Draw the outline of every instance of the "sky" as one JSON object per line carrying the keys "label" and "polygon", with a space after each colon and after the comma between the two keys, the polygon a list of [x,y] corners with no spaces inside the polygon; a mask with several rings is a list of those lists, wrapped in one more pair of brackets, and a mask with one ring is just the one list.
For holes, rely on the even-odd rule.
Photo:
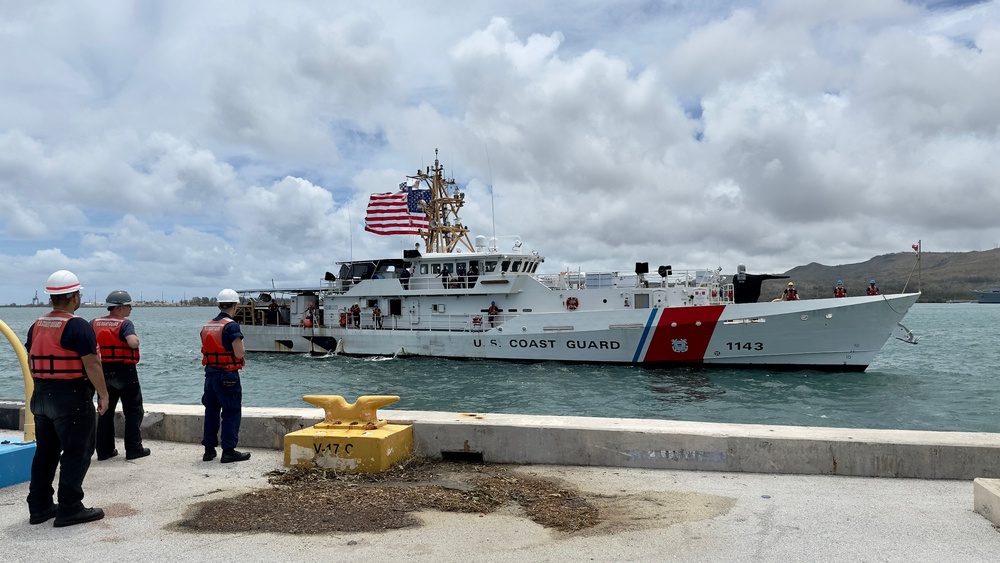
{"label": "sky", "polygon": [[497,236],[504,250],[517,240],[547,258],[540,271],[632,271],[636,261],[682,269],[717,268],[776,274],[807,263],[846,264],[910,249],[919,239],[925,252],[990,250],[1000,244],[1000,6],[997,2],[926,0],[783,0],[729,1],[676,0],[476,1],[367,2],[234,0],[153,2],[108,0],[53,1],[9,0],[0,3],[0,281],[0,303],[29,303],[54,270],[69,269],[80,277],[86,300],[102,301],[111,290],[124,289],[137,298],[174,301],[233,289],[316,285],[339,261],[400,256],[418,238],[365,233],[364,214],[370,193],[392,191],[406,177],[439,159],[467,196],[461,219],[475,235]]}

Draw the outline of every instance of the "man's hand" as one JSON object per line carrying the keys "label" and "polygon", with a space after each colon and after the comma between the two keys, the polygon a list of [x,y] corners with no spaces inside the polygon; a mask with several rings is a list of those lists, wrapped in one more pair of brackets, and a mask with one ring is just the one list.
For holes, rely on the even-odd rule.
{"label": "man's hand", "polygon": [[109,401],[109,397],[107,393],[98,395],[97,412],[98,415],[103,415],[108,409]]}
{"label": "man's hand", "polygon": [[98,396],[98,402],[97,413],[102,414],[108,409],[109,401],[109,397],[103,372],[101,360],[99,354],[90,354],[81,358],[88,378],[93,386]]}

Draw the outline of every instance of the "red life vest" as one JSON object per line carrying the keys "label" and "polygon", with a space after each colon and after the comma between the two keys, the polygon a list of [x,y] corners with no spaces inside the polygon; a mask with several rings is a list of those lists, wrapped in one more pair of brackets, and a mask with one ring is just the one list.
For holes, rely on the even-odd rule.
{"label": "red life vest", "polygon": [[797,294],[797,290],[793,288],[789,288],[785,290],[785,299],[790,301],[791,300],[797,300],[798,298]]}
{"label": "red life vest", "polygon": [[870,286],[867,291],[868,296],[869,295],[879,295],[879,291],[877,287],[875,286]]}
{"label": "red life vest", "polygon": [[84,366],[80,355],[76,352],[63,348],[61,344],[62,336],[67,323],[74,315],[60,311],[52,311],[38,319],[33,325],[30,358],[31,371],[34,378],[58,380],[80,379],[86,377]]}
{"label": "red life vest", "polygon": [[91,323],[95,331],[100,351],[102,363],[116,363],[137,364],[139,360],[139,350],[131,348],[126,341],[120,338],[120,329],[126,319],[119,317],[108,316],[94,319]]}
{"label": "red life vest", "polygon": [[841,287],[837,287],[836,289],[835,287],[835,292],[834,296],[837,297],[844,297],[846,296],[846,292],[845,288]]}
{"label": "red life vest", "polygon": [[234,320],[230,318],[224,318],[219,320],[212,320],[205,324],[201,331],[202,349],[203,356],[202,365],[218,368],[227,371],[237,371],[245,365],[244,359],[236,357],[232,350],[226,350],[222,341],[222,333],[225,326]]}

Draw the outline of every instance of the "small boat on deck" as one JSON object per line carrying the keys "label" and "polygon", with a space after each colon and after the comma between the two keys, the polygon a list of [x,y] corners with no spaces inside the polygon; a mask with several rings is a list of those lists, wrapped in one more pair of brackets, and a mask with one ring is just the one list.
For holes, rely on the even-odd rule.
{"label": "small boat on deck", "polygon": [[660,365],[684,365],[844,371],[863,371],[901,326],[900,322],[921,294],[913,293],[759,303],[762,281],[786,276],[748,273],[742,265],[729,277],[717,269],[675,271],[670,265],[660,265],[651,273],[648,263],[637,263],[630,271],[540,273],[545,258],[536,251],[525,251],[519,239],[503,250],[495,238],[477,237],[473,245],[458,215],[465,197],[435,157],[434,165],[412,177],[399,193],[374,195],[368,212],[396,196],[396,204],[407,206],[400,216],[372,215],[369,231],[396,234],[420,234],[425,247],[402,251],[402,256],[342,262],[336,275],[329,271],[317,287],[244,289],[238,315],[247,351],[378,356],[429,356],[446,358]]}

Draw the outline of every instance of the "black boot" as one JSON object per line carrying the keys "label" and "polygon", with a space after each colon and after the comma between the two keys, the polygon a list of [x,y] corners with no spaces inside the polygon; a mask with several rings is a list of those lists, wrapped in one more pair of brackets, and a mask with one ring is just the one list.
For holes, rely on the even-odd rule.
{"label": "black boot", "polygon": [[54,527],[64,527],[103,519],[105,515],[102,509],[94,507],[95,508],[83,508],[78,513],[68,516],[56,516],[54,523]]}
{"label": "black boot", "polygon": [[221,458],[221,463],[228,463],[248,460],[252,455],[248,452],[240,452],[234,449],[224,449]]}
{"label": "black boot", "polygon": [[212,460],[217,456],[215,447],[206,447],[203,457],[203,461],[210,461]]}
{"label": "black boot", "polygon": [[152,451],[148,448],[144,447],[140,449],[133,452],[126,452],[126,460],[132,460],[144,457],[149,456]]}

